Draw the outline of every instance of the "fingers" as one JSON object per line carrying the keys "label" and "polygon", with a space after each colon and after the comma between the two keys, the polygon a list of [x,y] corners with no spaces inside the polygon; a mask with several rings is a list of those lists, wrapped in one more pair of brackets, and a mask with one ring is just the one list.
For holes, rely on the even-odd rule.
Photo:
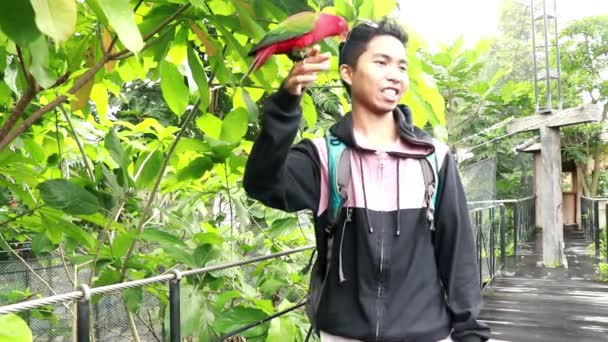
{"label": "fingers", "polygon": [[307,57],[313,57],[319,54],[320,52],[320,46],[317,44],[315,45],[307,51],[306,56]]}
{"label": "fingers", "polygon": [[302,61],[295,63],[289,75],[286,80],[284,85],[287,90],[294,95],[301,95],[304,88],[317,80],[317,73],[329,70],[330,64],[329,60],[332,54],[328,53],[321,54],[319,45],[316,45],[307,51],[307,57]]}

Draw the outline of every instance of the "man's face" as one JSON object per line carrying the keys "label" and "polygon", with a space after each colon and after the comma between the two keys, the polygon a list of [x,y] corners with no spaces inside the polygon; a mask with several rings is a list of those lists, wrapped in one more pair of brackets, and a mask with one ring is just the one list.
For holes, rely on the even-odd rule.
{"label": "man's face", "polygon": [[341,73],[344,80],[351,85],[351,92],[354,102],[364,107],[373,114],[383,115],[394,110],[409,85],[409,81],[407,73],[407,63],[405,59],[405,45],[395,37],[388,35],[380,35],[370,40],[365,51],[359,58],[355,68],[347,66],[341,67]]}

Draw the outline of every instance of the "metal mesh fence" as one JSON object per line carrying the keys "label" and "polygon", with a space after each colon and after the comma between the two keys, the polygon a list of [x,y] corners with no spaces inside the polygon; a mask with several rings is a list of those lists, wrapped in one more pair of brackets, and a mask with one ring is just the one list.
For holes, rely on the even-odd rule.
{"label": "metal mesh fence", "polygon": [[[0,262],[0,306],[15,303],[15,298],[28,290],[34,296],[46,297],[56,294],[66,293],[74,290],[71,281],[59,259],[33,259],[26,262],[49,286],[46,285],[20,261],[10,261]],[[122,292],[113,292],[105,294],[93,302],[91,309],[93,329],[93,333],[96,341],[131,341],[132,337]],[[24,312],[23,316],[32,331],[35,341],[72,341],[74,321],[74,317],[71,311],[76,312],[73,303],[66,303],[47,307],[43,309]],[[157,297],[144,290],[141,299],[138,310],[133,317],[141,341],[164,341],[162,305]],[[83,270],[78,273],[78,278],[82,281],[88,279],[89,271]],[[73,268],[67,265],[68,271],[74,272]]]}
{"label": "metal mesh fence", "polygon": [[[470,202],[495,200],[497,197],[496,179],[497,167],[496,157],[492,157],[464,167],[460,170],[461,176],[467,199]],[[476,208],[475,204],[472,209]]]}
{"label": "metal mesh fence", "polygon": [[[468,202],[487,201],[502,199],[527,198],[534,195],[534,162],[533,155],[529,153],[522,153],[512,154],[510,153],[497,155],[471,164],[461,166],[459,170],[467,198]],[[474,209],[479,208],[482,204],[472,204],[469,209]]]}

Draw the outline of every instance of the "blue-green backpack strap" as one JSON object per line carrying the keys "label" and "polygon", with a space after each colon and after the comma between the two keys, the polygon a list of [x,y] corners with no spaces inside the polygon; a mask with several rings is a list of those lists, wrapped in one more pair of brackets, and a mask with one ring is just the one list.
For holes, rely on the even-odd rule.
{"label": "blue-green backpack strap", "polygon": [[329,193],[329,201],[328,205],[329,215],[328,215],[330,226],[334,225],[338,222],[342,206],[348,199],[347,189],[351,179],[350,156],[350,151],[343,142],[332,134],[328,130],[325,137],[328,157],[328,171]]}

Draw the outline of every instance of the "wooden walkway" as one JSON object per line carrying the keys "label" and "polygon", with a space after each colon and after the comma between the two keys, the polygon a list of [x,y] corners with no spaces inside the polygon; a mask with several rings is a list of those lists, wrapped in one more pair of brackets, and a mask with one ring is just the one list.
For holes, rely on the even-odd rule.
{"label": "wooden walkway", "polygon": [[491,326],[493,340],[518,342],[537,341],[577,342],[608,341],[608,283],[597,281],[593,257],[586,249],[588,242],[584,241],[583,233],[566,229],[565,234],[568,268],[546,268],[538,266],[538,262],[542,260],[542,235],[538,231],[534,242],[522,245],[516,260],[511,259],[508,265],[506,274],[496,279],[494,283],[484,291],[484,302],[480,318]]}

